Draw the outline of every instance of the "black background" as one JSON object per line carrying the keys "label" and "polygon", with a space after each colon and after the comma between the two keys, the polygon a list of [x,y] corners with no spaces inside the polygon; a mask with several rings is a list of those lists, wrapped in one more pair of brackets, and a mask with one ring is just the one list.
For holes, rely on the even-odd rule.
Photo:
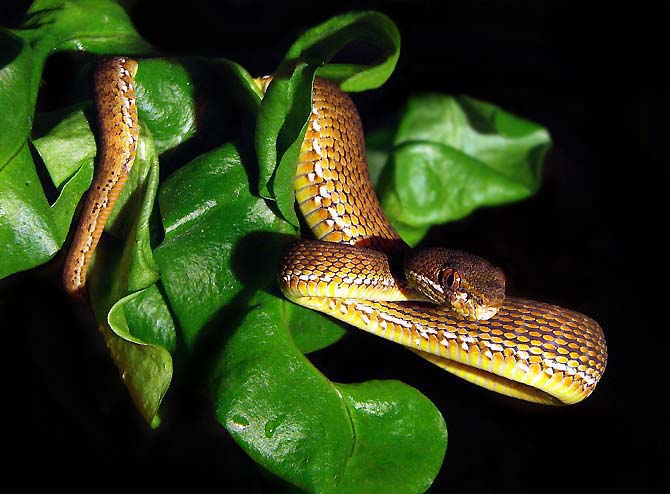
{"label": "black background", "polygon": [[[592,396],[578,405],[561,408],[542,407],[502,397],[465,383],[395,345],[352,329],[341,343],[309,357],[332,381],[354,382],[372,379],[400,379],[425,393],[443,413],[449,429],[449,445],[444,464],[430,492],[599,492],[633,481],[638,489],[651,486],[658,474],[652,462],[661,452],[661,390],[654,389],[653,376],[634,377],[656,353],[652,329],[637,321],[645,303],[632,302],[641,273],[650,264],[631,248],[640,242],[641,221],[661,214],[647,208],[639,177],[657,176],[652,164],[657,155],[651,118],[663,89],[656,73],[661,60],[661,12],[643,3],[586,9],[578,2],[294,2],[280,3],[229,1],[212,5],[192,0],[184,9],[154,1],[125,3],[140,34],[167,53],[223,56],[239,62],[253,74],[271,73],[288,47],[303,30],[347,9],[376,8],[392,17],[402,34],[401,58],[392,79],[381,90],[355,95],[366,129],[385,123],[412,92],[426,90],[467,94],[494,103],[547,127],[555,142],[546,160],[541,190],[535,197],[509,206],[479,210],[466,219],[434,230],[426,241],[465,248],[497,262],[508,274],[508,293],[557,303],[585,313],[602,323],[609,343],[608,369]],[[241,481],[244,492],[274,492],[278,485],[254,466],[210,415],[209,403],[177,384],[166,397],[168,414],[162,427],[151,432],[134,410],[89,314],[70,305],[57,283],[62,259],[58,256],[52,263],[2,282],[2,320],[20,316],[17,328],[26,333],[32,373],[32,420],[27,427],[34,443],[33,463],[47,474],[110,477],[110,465],[155,474],[160,478],[198,479],[222,488]],[[47,96],[57,93],[65,82],[49,65],[44,89]],[[1,24],[16,27],[26,6],[10,5]],[[631,331],[640,343],[631,344]]]}

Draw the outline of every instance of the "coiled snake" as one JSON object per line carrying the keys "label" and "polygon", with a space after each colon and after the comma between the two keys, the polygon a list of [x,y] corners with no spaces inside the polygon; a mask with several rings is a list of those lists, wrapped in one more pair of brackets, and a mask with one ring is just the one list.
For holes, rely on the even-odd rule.
{"label": "coiled snake", "polygon": [[[465,379],[493,391],[530,401],[556,405],[580,402],[592,392],[606,367],[607,353],[603,331],[597,323],[585,315],[553,305],[505,296],[503,272],[478,257],[462,252],[434,249],[416,253],[407,247],[384,214],[369,180],[361,120],[351,99],[334,84],[318,78],[314,81],[312,111],[294,179],[295,196],[302,214],[318,240],[302,240],[289,248],[278,281],[288,299],[405,346],[429,361]],[[66,262],[64,281],[67,291],[75,295],[83,291],[87,266],[106,219],[132,165],[137,137],[137,113],[134,103],[133,77],[138,63],[119,57],[104,61],[96,72],[94,86],[102,136],[101,165],[87,198],[80,224]],[[271,76],[256,80],[264,91],[271,82]]]}

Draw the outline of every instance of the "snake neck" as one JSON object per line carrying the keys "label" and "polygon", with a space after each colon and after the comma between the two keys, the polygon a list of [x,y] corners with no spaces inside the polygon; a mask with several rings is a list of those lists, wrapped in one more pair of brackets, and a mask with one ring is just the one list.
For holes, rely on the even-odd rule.
{"label": "snake neck", "polygon": [[370,179],[365,152],[365,141],[362,123],[353,101],[332,82],[315,78],[312,97],[312,109],[300,153],[294,181],[296,199],[303,217],[317,239],[330,242],[349,244],[379,250],[393,256],[404,254],[408,247],[399,236],[384,213]]}

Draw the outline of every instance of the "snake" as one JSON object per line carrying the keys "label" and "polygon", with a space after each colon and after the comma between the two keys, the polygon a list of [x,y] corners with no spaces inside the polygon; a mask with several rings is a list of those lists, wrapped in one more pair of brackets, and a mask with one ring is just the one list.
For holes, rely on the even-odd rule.
{"label": "snake", "polygon": [[[334,83],[316,77],[313,86],[311,111],[293,182],[297,205],[316,240],[303,239],[289,248],[278,277],[281,290],[289,300],[405,346],[428,361],[464,379],[492,391],[528,401],[554,405],[577,403],[590,395],[603,374],[607,360],[607,346],[601,326],[588,316],[551,304],[506,296],[504,272],[483,259],[459,250],[436,248],[414,251],[401,238],[384,213],[371,182],[365,156],[365,139],[360,116],[351,98]],[[88,268],[106,223],[131,170],[135,157],[139,131],[134,82],[139,62],[123,56],[103,59],[94,72],[93,91],[100,135],[100,160],[62,270],[64,290],[77,299],[85,293]],[[272,76],[256,79],[264,93],[273,80]]]}
{"label": "snake", "polygon": [[[311,112],[302,143],[293,182],[296,201],[302,217],[316,239],[301,239],[287,250],[278,279],[280,289],[289,300],[406,347],[430,362],[470,382],[495,392],[523,400],[550,405],[576,404],[589,396],[602,376],[607,362],[607,347],[602,327],[588,316],[559,306],[505,295],[503,272],[479,257],[451,249],[435,248],[413,251],[400,237],[383,211],[370,179],[365,153],[365,138],[360,116],[352,99],[334,83],[317,77],[313,84]],[[268,75],[256,81],[266,92],[273,79]]]}
{"label": "snake", "polygon": [[138,67],[138,61],[125,57],[110,57],[99,61],[93,76],[93,93],[98,120],[100,147],[100,158],[93,181],[84,201],[78,225],[65,259],[62,280],[65,291],[75,299],[84,299],[88,268],[108,219],[127,180],[135,159],[139,129],[134,82]]}

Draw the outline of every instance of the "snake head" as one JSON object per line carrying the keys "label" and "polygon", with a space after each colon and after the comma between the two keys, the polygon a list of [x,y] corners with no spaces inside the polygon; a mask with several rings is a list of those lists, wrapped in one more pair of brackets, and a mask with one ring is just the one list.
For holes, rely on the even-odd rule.
{"label": "snake head", "polygon": [[440,248],[428,248],[409,255],[405,261],[405,275],[409,284],[416,290],[436,304],[448,306],[463,316],[475,320],[487,320],[494,316],[503,303],[505,294],[505,276],[502,270],[494,266],[484,259],[462,251]]}

